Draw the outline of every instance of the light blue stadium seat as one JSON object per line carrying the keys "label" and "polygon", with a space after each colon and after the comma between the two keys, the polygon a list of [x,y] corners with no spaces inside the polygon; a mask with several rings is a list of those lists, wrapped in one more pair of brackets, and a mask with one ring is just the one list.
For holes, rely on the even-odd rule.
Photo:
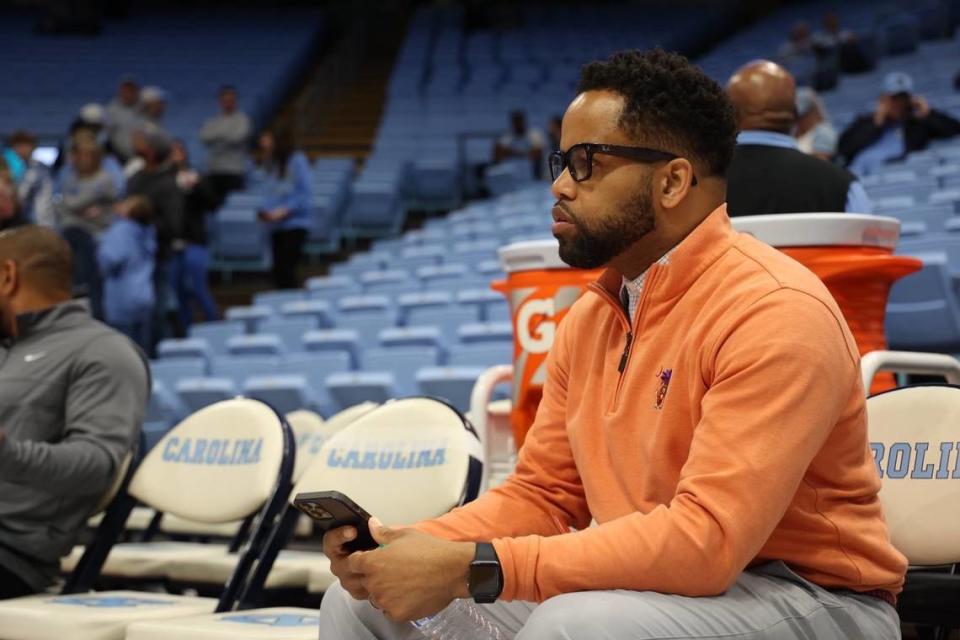
{"label": "light blue stadium seat", "polygon": [[470,366],[492,367],[498,365],[509,364],[513,363],[513,345],[509,343],[496,342],[492,343],[459,344],[453,345],[448,349],[447,365],[451,367]]}
{"label": "light blue stadium seat", "polygon": [[306,287],[310,298],[324,300],[331,303],[346,295],[352,295],[361,291],[360,284],[352,276],[346,275],[331,275],[329,276],[309,278],[306,283]]}
{"label": "light blue stadium seat", "polygon": [[459,306],[443,309],[419,308],[411,309],[407,316],[407,327],[413,327],[426,325],[439,327],[449,345],[457,342],[457,331],[461,325],[478,322],[479,318],[475,308]]}
{"label": "light blue stadium seat", "polygon": [[497,319],[491,317],[490,310],[507,303],[502,293],[491,290],[488,286],[484,288],[464,289],[457,294],[456,299],[458,304],[462,306],[469,306],[476,309],[477,317],[479,321],[491,321]]}
{"label": "light blue stadium seat", "polygon": [[466,265],[462,264],[445,264],[443,265],[434,265],[421,267],[416,270],[417,278],[422,282],[425,291],[432,291],[443,285],[460,284],[474,275]]}
{"label": "light blue stadium seat", "polygon": [[458,204],[461,199],[461,178],[459,162],[455,154],[447,154],[442,156],[424,157],[417,158],[413,163],[412,173],[414,190],[419,207],[430,209],[447,209]]}
{"label": "light blue stadium seat", "polygon": [[376,372],[364,371],[332,374],[327,378],[326,383],[328,392],[338,410],[345,409],[366,402],[382,403],[399,396],[393,374],[388,372]]}
{"label": "light blue stadium seat", "polygon": [[151,448],[170,428],[188,415],[189,411],[177,395],[174,387],[169,387],[161,380],[153,379],[152,388],[143,424],[143,432],[147,451]]}
{"label": "light blue stadium seat", "polygon": [[397,297],[397,302],[400,312],[400,322],[405,325],[410,311],[414,309],[430,309],[439,310],[451,308],[453,301],[453,296],[448,292],[432,290],[416,293],[404,294]]}
{"label": "light blue stadium seat", "polygon": [[354,183],[352,197],[345,216],[344,233],[349,238],[369,238],[395,235],[403,225],[404,217],[397,184],[390,181],[360,180]]}
{"label": "light blue stadium seat", "polygon": [[458,331],[458,336],[460,344],[476,344],[507,343],[512,345],[513,341],[513,328],[510,322],[490,322],[486,323],[477,323],[461,325]]}
{"label": "light blue stadium seat", "polygon": [[303,338],[305,334],[318,328],[316,317],[312,316],[297,316],[285,317],[272,318],[260,323],[258,335],[269,335],[276,336],[282,341],[284,353],[291,353],[303,350]]}
{"label": "light blue stadium seat", "polygon": [[352,329],[358,332],[364,345],[376,345],[379,331],[396,325],[396,313],[388,297],[381,295],[371,295],[369,296],[352,296],[341,299],[339,303],[338,327]]}
{"label": "light blue stadium seat", "polygon": [[225,316],[227,320],[242,321],[245,326],[246,332],[251,334],[256,333],[258,324],[261,321],[271,317],[274,315],[273,309],[267,306],[256,305],[252,306],[238,306],[227,308]]}
{"label": "light blue stadium seat", "polygon": [[257,334],[255,335],[249,335],[239,336],[229,339],[227,344],[229,356],[277,356],[287,352],[283,340],[279,335],[265,334]]}
{"label": "light blue stadium seat", "polygon": [[302,375],[284,373],[279,375],[247,377],[243,387],[243,395],[265,402],[274,408],[279,413],[284,414],[303,409],[319,411],[320,405],[306,377]]}
{"label": "light blue stadium seat", "polygon": [[159,342],[157,346],[157,355],[159,359],[164,360],[189,359],[202,359],[207,362],[213,355],[213,351],[208,341],[203,338],[187,338],[183,339],[166,339]]}
{"label": "light blue stadium seat", "polygon": [[953,353],[960,351],[960,304],[945,253],[922,253],[915,256],[924,260],[924,266],[920,271],[897,281],[892,287],[887,307],[886,326],[887,339],[891,349]]}
{"label": "light blue stadium seat", "polygon": [[156,360],[150,361],[150,370],[152,379],[163,384],[169,390],[173,390],[180,379],[187,378],[203,377],[208,373],[209,364],[206,359],[196,358],[192,359]]}
{"label": "light blue stadium seat", "polygon": [[953,213],[960,213],[960,187],[953,189],[947,189],[936,191],[930,194],[928,201],[930,205],[946,205],[950,207]]}
{"label": "light blue stadium seat", "polygon": [[223,208],[214,215],[214,240],[211,247],[215,265],[222,268],[267,271],[272,263],[271,249],[268,241],[265,227],[257,218],[256,210],[252,208]]}
{"label": "light blue stadium seat", "polygon": [[485,180],[487,188],[493,195],[498,196],[520,189],[529,184],[533,180],[531,162],[525,159],[518,159],[501,162],[490,166],[485,172]]}
{"label": "light blue stadium seat", "polygon": [[439,366],[441,358],[441,350],[437,347],[415,346],[401,346],[403,347],[378,348],[366,350],[363,357],[363,367],[365,371],[374,372],[390,372],[395,380],[397,392],[404,396],[415,394],[417,389],[415,375],[417,370],[423,367]]}
{"label": "light blue stadium seat", "polygon": [[512,319],[509,303],[505,299],[501,298],[500,300],[492,301],[483,306],[481,319],[485,322],[503,322],[510,323]]}
{"label": "light blue stadium seat", "polygon": [[211,364],[211,377],[226,378],[233,381],[237,389],[241,388],[247,377],[263,375],[272,375],[282,372],[280,357],[263,355],[228,355],[224,356],[215,356]]}
{"label": "light blue stadium seat", "polygon": [[500,246],[499,239],[488,239],[486,240],[477,240],[458,242],[453,245],[452,258],[459,262],[474,264],[489,260],[497,259],[498,256],[497,251]]}
{"label": "light blue stadium seat", "polygon": [[234,380],[230,378],[214,377],[202,377],[200,378],[186,378],[179,381],[175,387],[178,397],[190,412],[195,412],[205,407],[220,401],[232,398],[238,395],[239,388]]}
{"label": "light blue stadium seat", "polygon": [[314,325],[312,328],[329,328],[335,326],[335,315],[333,305],[329,302],[325,300],[303,300],[301,301],[291,302],[284,304],[281,310],[282,317],[288,319],[310,319]]}
{"label": "light blue stadium seat", "polygon": [[334,329],[332,330],[322,330],[309,332],[303,336],[303,346],[305,351],[311,353],[341,353],[347,356],[349,369],[360,369],[361,355],[364,348],[361,340],[361,336],[357,331],[350,329]]}
{"label": "light blue stadium seat", "polygon": [[335,411],[335,405],[329,395],[326,386],[326,378],[330,375],[336,373],[347,373],[353,369],[350,356],[347,352],[327,351],[317,351],[287,355],[283,360],[281,367],[284,374],[301,375],[306,379],[315,400],[315,410],[325,416],[332,415]]}
{"label": "light blue stadium seat", "polygon": [[469,411],[472,391],[477,379],[483,374],[486,368],[482,366],[459,366],[457,367],[433,367],[421,368],[416,375],[417,385],[421,394],[438,398],[445,400],[464,413]]}
{"label": "light blue stadium seat", "polygon": [[434,326],[419,326],[415,327],[408,327],[390,328],[382,330],[379,335],[379,342],[381,347],[389,348],[411,346],[420,346],[435,347],[439,349],[441,354],[441,363],[446,346],[446,341],[440,329]]}
{"label": "light blue stadium seat", "polygon": [[389,269],[384,270],[365,272],[359,276],[365,295],[392,295],[399,290],[419,289],[419,282],[413,277],[412,273],[404,269]]}
{"label": "light blue stadium seat", "polygon": [[246,330],[246,322],[238,320],[223,320],[191,325],[189,332],[190,337],[206,339],[211,346],[214,355],[223,355],[227,353],[226,344],[228,339],[235,336],[244,334]]}
{"label": "light blue stadium seat", "polygon": [[482,221],[473,221],[460,223],[453,225],[450,230],[450,239],[455,242],[463,242],[475,240],[490,240],[499,238],[498,226],[490,222]]}
{"label": "light blue stadium seat", "polygon": [[289,302],[305,300],[306,292],[301,289],[292,289],[290,290],[282,290],[266,291],[254,294],[253,299],[254,306],[264,306],[273,309],[275,313],[278,313],[283,305]]}
{"label": "light blue stadium seat", "polygon": [[442,263],[449,252],[449,248],[445,245],[431,244],[403,248],[395,262],[396,267],[406,269],[412,272],[417,271],[423,267],[435,266]]}

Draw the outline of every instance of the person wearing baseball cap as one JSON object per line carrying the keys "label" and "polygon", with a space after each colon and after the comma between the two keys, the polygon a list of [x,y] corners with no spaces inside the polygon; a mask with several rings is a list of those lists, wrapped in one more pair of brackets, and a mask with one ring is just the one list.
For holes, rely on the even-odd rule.
{"label": "person wearing baseball cap", "polygon": [[951,137],[960,134],[960,122],[946,114],[931,108],[924,97],[914,93],[914,84],[911,75],[901,71],[893,71],[884,76],[881,96],[873,113],[860,115],[841,135],[838,146],[839,153],[853,172],[862,175],[887,162],[901,158],[911,152],[925,149],[931,140]]}

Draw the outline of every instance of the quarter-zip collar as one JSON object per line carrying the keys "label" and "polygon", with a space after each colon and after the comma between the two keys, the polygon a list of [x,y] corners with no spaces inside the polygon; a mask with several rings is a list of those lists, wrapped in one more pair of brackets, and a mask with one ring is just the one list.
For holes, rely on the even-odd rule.
{"label": "quarter-zip collar", "polygon": [[[699,277],[737,241],[738,233],[733,229],[726,210],[725,203],[712,212],[685,238],[671,251],[669,261],[665,264],[654,263],[647,272],[647,285],[643,293],[644,307],[648,308],[652,304],[673,299],[688,290]],[[623,283],[623,276],[613,268],[607,268],[596,282],[590,285],[589,290],[598,295],[616,308],[626,331],[630,331],[637,318],[628,319],[619,301],[619,292]],[[649,286],[656,272],[656,287]]]}

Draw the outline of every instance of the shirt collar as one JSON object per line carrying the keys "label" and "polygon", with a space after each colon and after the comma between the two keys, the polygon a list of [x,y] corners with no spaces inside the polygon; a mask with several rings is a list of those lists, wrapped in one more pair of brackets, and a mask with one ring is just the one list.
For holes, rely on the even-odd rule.
{"label": "shirt collar", "polygon": [[778,147],[782,148],[797,149],[797,143],[796,139],[789,135],[777,132],[758,130],[746,130],[739,133],[736,141],[738,145],[757,145]]}

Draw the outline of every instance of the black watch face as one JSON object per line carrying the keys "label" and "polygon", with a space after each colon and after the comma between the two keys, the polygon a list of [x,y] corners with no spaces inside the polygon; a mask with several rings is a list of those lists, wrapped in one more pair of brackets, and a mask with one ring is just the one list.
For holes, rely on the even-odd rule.
{"label": "black watch face", "polygon": [[470,592],[472,596],[495,596],[499,590],[499,567],[494,563],[488,564],[475,564],[471,566],[470,575]]}

